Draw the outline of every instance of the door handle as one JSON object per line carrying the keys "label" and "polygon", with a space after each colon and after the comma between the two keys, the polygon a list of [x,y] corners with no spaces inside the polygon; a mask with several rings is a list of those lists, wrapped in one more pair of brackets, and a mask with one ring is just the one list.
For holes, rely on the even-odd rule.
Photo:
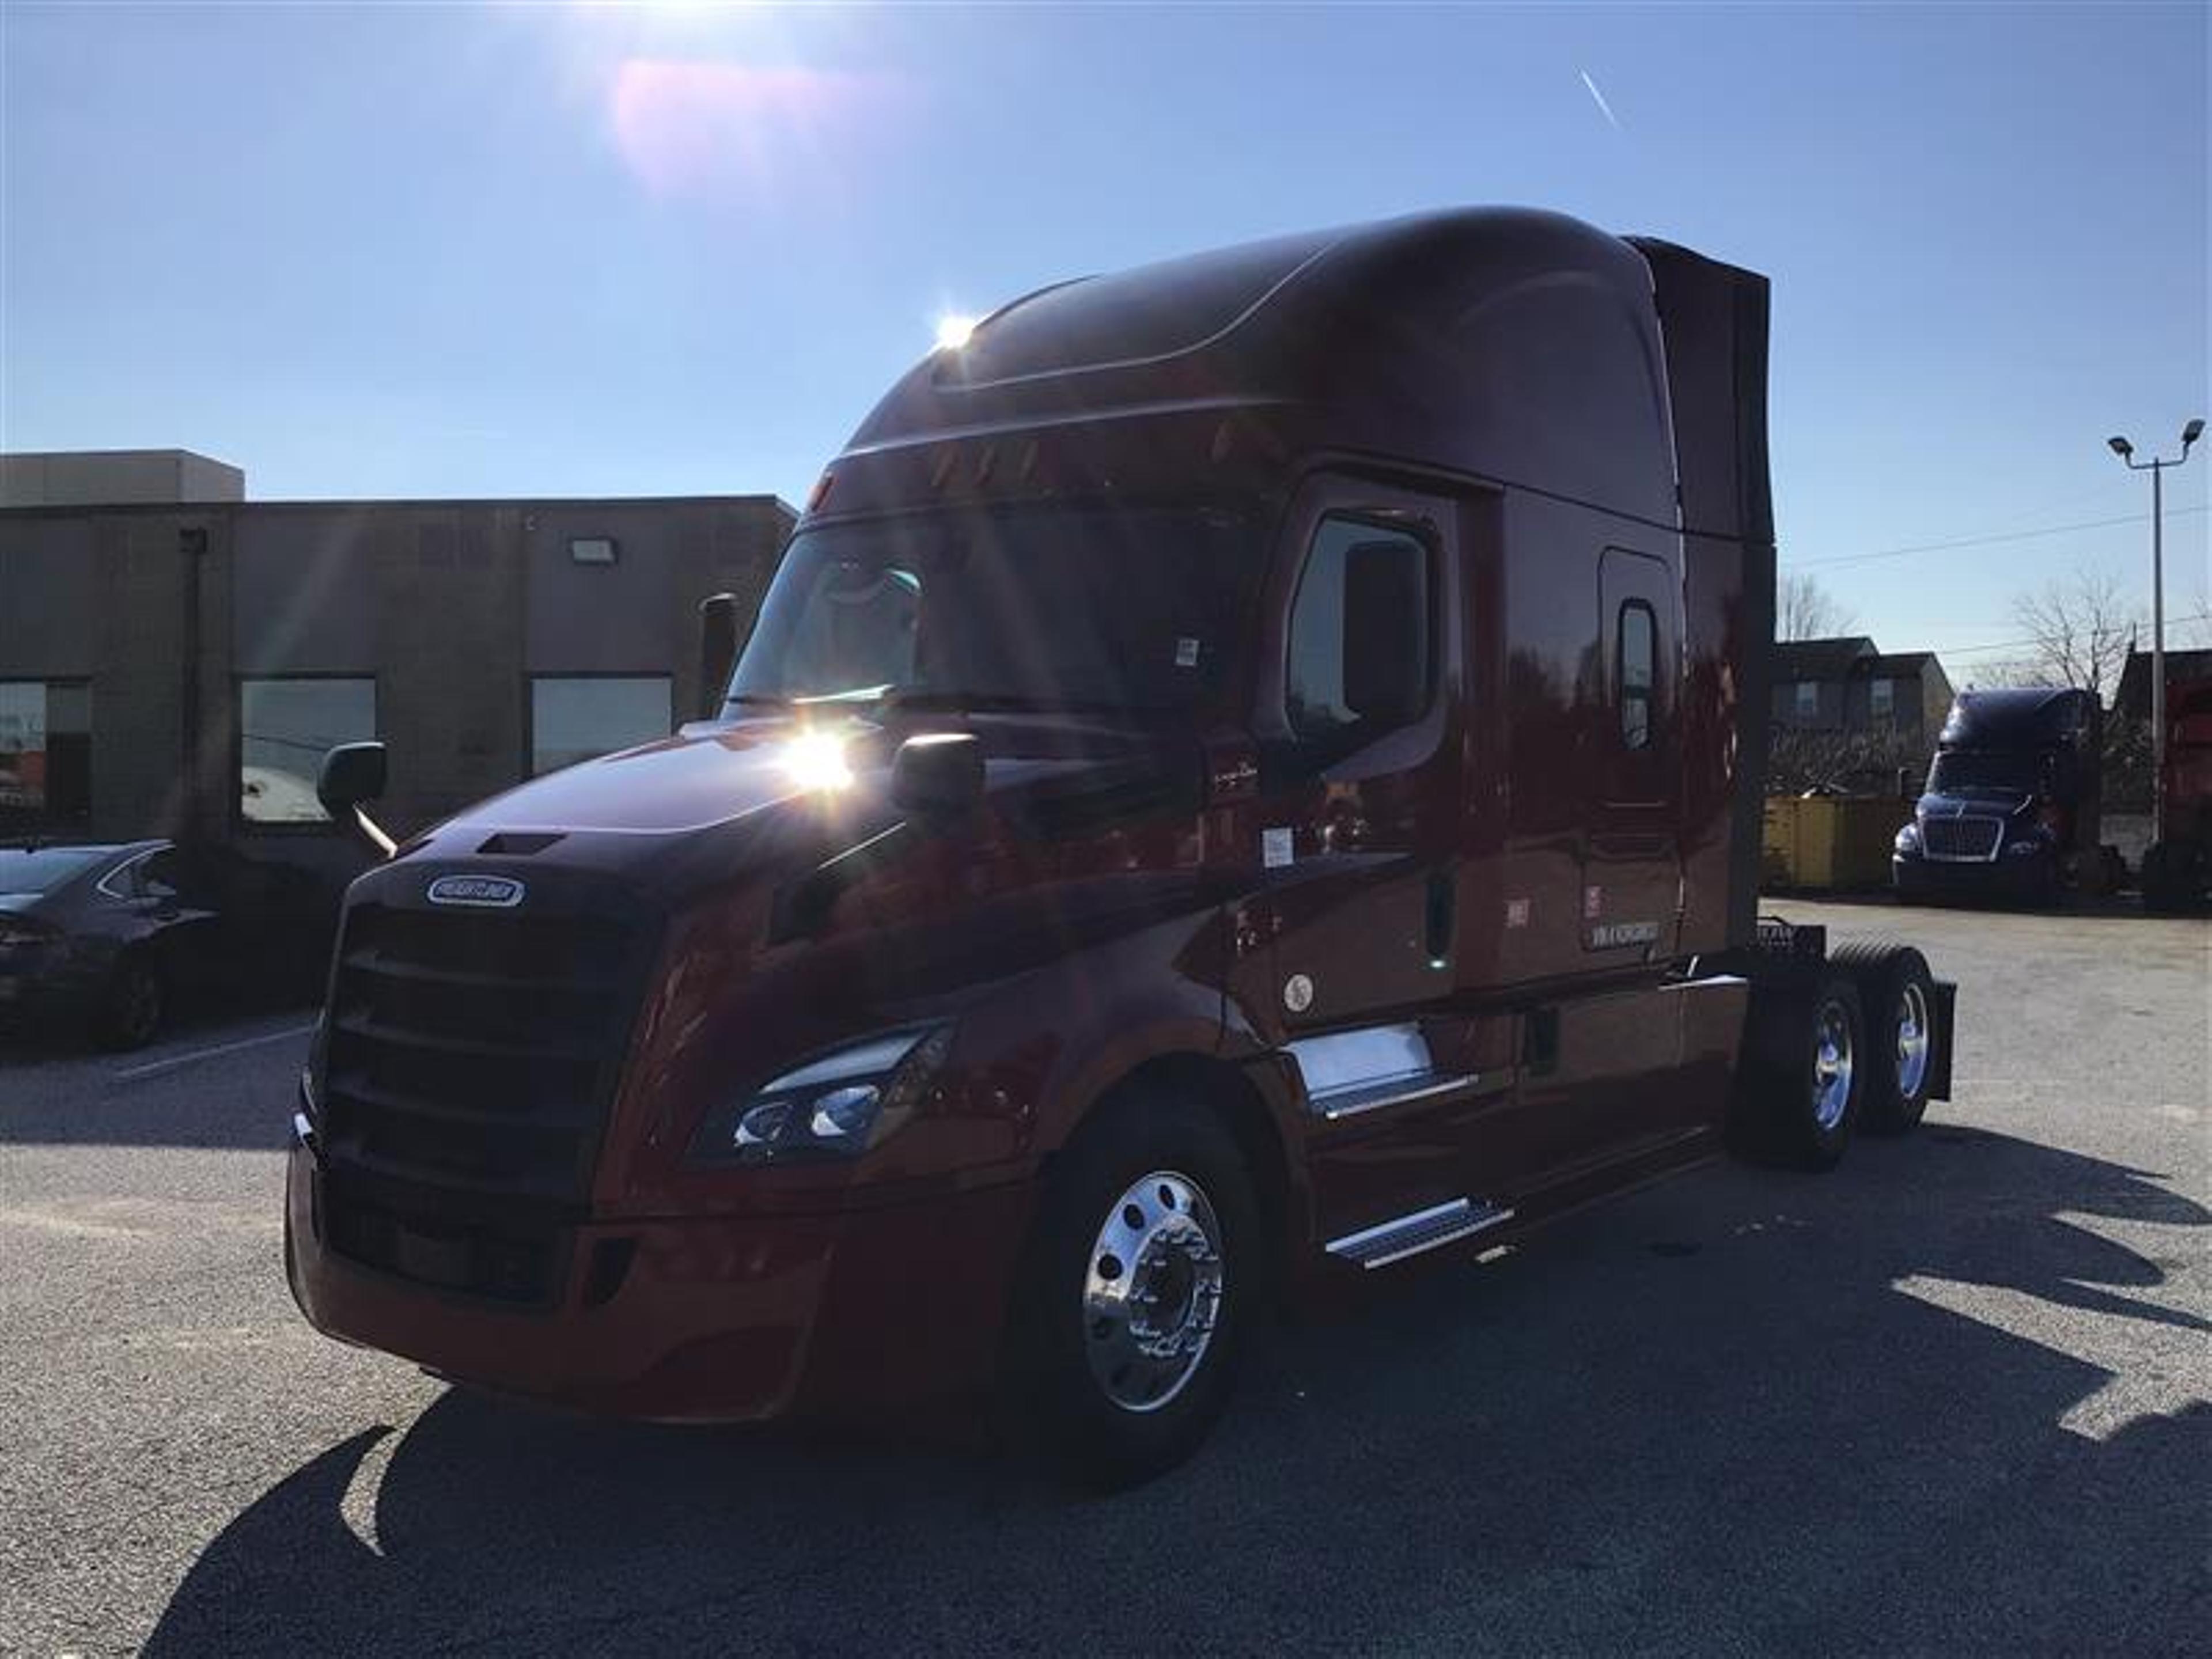
{"label": "door handle", "polygon": [[1436,871],[1428,877],[1425,908],[1425,948],[1430,968],[1440,970],[1449,964],[1455,917],[1455,877],[1450,871]]}

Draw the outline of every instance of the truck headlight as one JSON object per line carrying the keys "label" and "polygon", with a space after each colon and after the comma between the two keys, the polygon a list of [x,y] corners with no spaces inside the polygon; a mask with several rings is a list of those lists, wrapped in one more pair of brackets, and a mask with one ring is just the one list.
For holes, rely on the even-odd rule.
{"label": "truck headlight", "polygon": [[893,1131],[909,1116],[951,1047],[950,1024],[905,1029],[840,1047],[771,1079],[733,1105],[708,1116],[691,1149],[696,1159],[751,1164],[826,1157],[856,1157]]}
{"label": "truck headlight", "polygon": [[1917,823],[1909,822],[1899,829],[1894,837],[1893,850],[1899,854],[1912,854],[1919,851],[1920,836]]}

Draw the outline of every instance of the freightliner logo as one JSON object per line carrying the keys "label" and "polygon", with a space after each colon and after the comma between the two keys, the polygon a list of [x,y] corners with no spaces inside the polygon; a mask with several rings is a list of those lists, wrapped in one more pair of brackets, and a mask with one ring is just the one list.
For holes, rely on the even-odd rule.
{"label": "freightliner logo", "polygon": [[432,904],[481,908],[514,908],[521,902],[527,890],[523,882],[507,877],[474,875],[446,875],[432,880],[426,890],[426,897]]}

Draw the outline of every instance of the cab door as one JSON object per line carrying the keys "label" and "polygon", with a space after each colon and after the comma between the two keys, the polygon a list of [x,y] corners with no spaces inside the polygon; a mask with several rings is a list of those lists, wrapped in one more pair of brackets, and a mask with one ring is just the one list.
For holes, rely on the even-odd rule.
{"label": "cab door", "polygon": [[1252,1021],[1297,1060],[1310,1102],[1309,1167],[1325,1242],[1471,1197],[1468,1156],[1487,1109],[1510,1085],[1510,1033],[1504,1019],[1469,1020],[1455,991],[1462,929],[1461,818],[1467,753],[1467,573],[1462,561],[1455,501],[1346,478],[1310,484],[1296,503],[1266,605],[1259,712],[1267,981],[1250,997]]}

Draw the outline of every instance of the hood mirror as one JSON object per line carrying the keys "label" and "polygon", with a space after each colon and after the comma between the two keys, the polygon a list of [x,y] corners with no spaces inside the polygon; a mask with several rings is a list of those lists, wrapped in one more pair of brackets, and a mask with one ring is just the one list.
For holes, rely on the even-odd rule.
{"label": "hood mirror", "polygon": [[387,781],[386,749],[380,742],[362,742],[336,746],[326,752],[318,774],[317,799],[332,820],[349,826],[383,857],[390,858],[397,843],[362,809],[362,803],[379,799],[385,792]]}
{"label": "hood mirror", "polygon": [[905,739],[896,752],[891,769],[890,794],[898,807],[921,815],[953,817],[980,803],[984,794],[985,771],[982,745],[973,734],[962,732],[921,733]]}

